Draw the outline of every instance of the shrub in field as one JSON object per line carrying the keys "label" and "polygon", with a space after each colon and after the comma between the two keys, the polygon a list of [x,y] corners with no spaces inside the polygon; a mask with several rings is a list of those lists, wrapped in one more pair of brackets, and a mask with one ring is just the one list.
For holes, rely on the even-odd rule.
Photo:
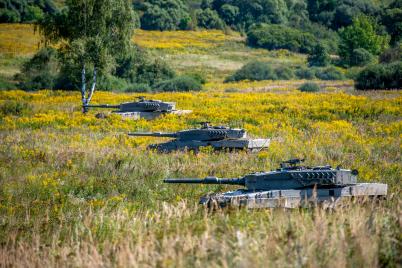
{"label": "shrub in field", "polygon": [[296,29],[281,25],[262,24],[252,27],[247,33],[247,41],[250,46],[265,48],[270,50],[277,49],[287,49],[291,51],[305,53],[310,53],[317,44],[317,40],[312,34],[300,31]]}
{"label": "shrub in field", "polygon": [[310,82],[305,82],[307,83],[302,84],[298,89],[303,92],[316,92],[320,91],[320,86],[318,84]]}
{"label": "shrub in field", "polygon": [[359,73],[355,80],[355,84],[356,88],[360,90],[381,89],[398,89],[402,88],[402,61],[392,63],[388,64],[384,64],[372,65],[367,67]]}
{"label": "shrub in field", "polygon": [[57,75],[59,67],[57,56],[57,52],[54,48],[47,47],[38,51],[29,61],[24,64],[22,68],[21,73],[17,74],[15,78],[20,81],[19,86],[21,89],[26,90],[53,89],[56,82]]}
{"label": "shrub in field", "polygon": [[139,83],[141,84],[132,84],[127,87],[124,91],[127,92],[133,92],[131,93],[140,92],[148,92],[146,93],[152,92],[152,88],[148,84],[144,83]]}
{"label": "shrub in field", "polygon": [[174,71],[166,62],[159,59],[151,59],[146,51],[137,47],[133,47],[128,55],[124,56],[117,60],[117,64],[115,72],[112,74],[120,78],[123,78],[130,83],[139,84],[147,83],[145,84],[153,85],[162,81],[173,78],[175,75]]}
{"label": "shrub in field", "polygon": [[7,115],[22,115],[31,110],[30,104],[29,106],[28,103],[27,103],[19,101],[7,100],[0,105],[0,115],[6,116]]}
{"label": "shrub in field", "polygon": [[197,72],[198,73],[194,72],[188,72],[190,73],[185,73],[185,75],[191,77],[197,81],[202,84],[205,84],[207,81],[207,79],[203,73]]}
{"label": "shrub in field", "polygon": [[317,69],[316,73],[316,77],[319,79],[324,80],[341,80],[345,79],[345,77],[343,73],[334,67],[332,66],[329,67],[320,69]]}
{"label": "shrub in field", "polygon": [[374,60],[374,56],[364,48],[357,48],[359,49],[354,49],[351,55],[350,56],[350,65],[353,66],[364,66],[368,64]]}
{"label": "shrub in field", "polygon": [[0,76],[0,90],[6,90],[13,89],[17,89],[17,86],[15,84],[11,82],[6,78],[2,76]]}
{"label": "shrub in field", "polygon": [[239,81],[244,80],[258,81],[263,80],[276,80],[278,79],[277,75],[274,70],[269,63],[261,62],[252,62],[245,65],[240,69],[234,73],[234,74],[226,78],[225,82]]}
{"label": "shrub in field", "polygon": [[192,77],[184,75],[182,75],[156,84],[154,89],[158,91],[198,91],[202,89],[202,86],[200,82],[196,80]]}
{"label": "shrub in field", "polygon": [[187,30],[191,28],[191,18],[187,6],[183,1],[179,0],[152,0],[144,2],[139,8],[143,11],[140,21],[141,21],[141,28],[145,30],[159,30],[163,31],[168,30]]}
{"label": "shrub in field", "polygon": [[302,67],[304,68],[297,69],[295,72],[296,77],[300,79],[305,79],[309,80],[314,79],[316,78],[314,69],[310,68],[308,68]]}
{"label": "shrub in field", "polygon": [[198,9],[196,12],[197,25],[202,28],[209,29],[224,29],[225,25],[223,21],[221,19],[216,11],[208,8],[208,9],[201,10],[203,9]]}
{"label": "shrub in field", "polygon": [[293,79],[295,75],[293,70],[291,68],[284,66],[280,66],[282,67],[277,67],[275,70],[275,72],[277,79],[282,80],[289,80]]}
{"label": "shrub in field", "polygon": [[319,44],[313,48],[312,52],[308,57],[308,62],[309,66],[315,66],[324,67],[330,64],[330,57],[326,49],[323,45]]}

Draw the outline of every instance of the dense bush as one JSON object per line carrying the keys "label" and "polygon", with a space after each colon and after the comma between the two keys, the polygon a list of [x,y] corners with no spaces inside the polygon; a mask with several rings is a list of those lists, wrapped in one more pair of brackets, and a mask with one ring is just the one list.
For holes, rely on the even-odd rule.
{"label": "dense bush", "polygon": [[364,66],[368,64],[374,60],[374,56],[369,52],[363,48],[357,48],[359,49],[354,49],[351,55],[350,56],[350,65],[353,66]]}
{"label": "dense bush", "polygon": [[271,25],[263,24],[252,27],[247,34],[247,40],[248,44],[255,47],[259,47],[269,49],[287,49],[295,52],[310,53],[317,44],[317,41],[315,37],[309,33],[306,33],[299,30],[290,28],[282,25]]}
{"label": "dense bush", "polygon": [[334,67],[332,66],[325,68],[317,69],[316,74],[315,74],[318,79],[325,80],[341,80],[345,79],[345,77],[343,73]]}
{"label": "dense bush", "polygon": [[389,36],[380,34],[379,33],[380,30],[378,25],[375,20],[366,16],[362,15],[353,19],[353,24],[341,30],[340,33],[341,41],[339,49],[339,54],[342,60],[345,65],[352,65],[352,60],[353,52],[357,49],[361,48],[366,50],[372,54],[377,55],[381,53],[388,46],[389,40]]}
{"label": "dense bush", "polygon": [[308,57],[308,62],[309,66],[317,66],[324,67],[329,65],[331,60],[329,55],[326,49],[323,45],[319,44],[313,48],[312,52]]}
{"label": "dense bush", "polygon": [[203,9],[198,9],[196,12],[197,25],[202,28],[209,29],[224,29],[224,23],[219,16],[217,12],[211,9],[207,9],[201,10]]}
{"label": "dense bush", "polygon": [[184,74],[184,75],[191,77],[199,82],[199,83],[204,84],[207,82],[207,79],[203,73],[197,72],[189,72]]}
{"label": "dense bush", "polygon": [[186,30],[192,28],[190,14],[189,14],[187,5],[181,0],[150,0],[143,3],[140,8],[143,12],[140,20],[141,22],[141,28],[147,30]]}
{"label": "dense bush", "polygon": [[397,61],[402,61],[402,43],[399,44],[392,48],[390,48],[385,51],[380,55],[379,60],[382,63],[389,63]]}
{"label": "dense bush", "polygon": [[0,109],[0,115],[4,115],[2,116],[9,115],[22,115],[31,110],[31,106],[24,102],[18,101],[9,100],[2,103],[1,102]]}
{"label": "dense bush", "polygon": [[295,75],[293,70],[291,68],[284,66],[282,66],[275,69],[275,73],[278,80],[289,80],[293,79]]}
{"label": "dense bush", "polygon": [[[21,89],[26,90],[51,89],[58,88],[56,89],[73,90],[80,89],[81,83],[81,67],[76,64],[67,57],[63,57],[63,53],[58,53],[54,48],[44,48],[34,55],[32,59],[25,63],[20,73],[15,78],[20,81],[19,85]],[[113,72],[100,74],[98,78],[98,87],[103,90],[124,90],[135,87],[136,84],[147,84],[149,87],[162,81],[171,79],[175,77],[175,72],[164,61],[152,59],[145,51],[134,46],[129,53],[121,58],[117,59],[116,65]],[[87,81],[91,81],[90,70],[86,76]]]}
{"label": "dense bush", "polygon": [[366,67],[357,77],[355,81],[355,85],[357,89],[361,90],[378,89],[398,89],[402,88],[402,62],[393,62],[395,63],[373,65]]}
{"label": "dense bush", "polygon": [[381,15],[381,21],[383,25],[385,25],[388,31],[391,36],[391,43],[393,44],[397,44],[397,43],[402,41],[402,1],[400,0],[393,0],[390,5],[384,9]]}
{"label": "dense bush", "polygon": [[316,78],[314,69],[310,68],[300,68],[295,71],[295,75],[300,79],[305,79],[309,80],[314,79]]}
{"label": "dense bush", "polygon": [[240,69],[237,71],[232,75],[226,78],[225,82],[239,81],[244,80],[258,81],[263,80],[276,80],[277,76],[274,69],[273,69],[269,63],[261,62],[252,62],[245,65]]}
{"label": "dense bush", "polygon": [[152,89],[150,85],[144,83],[140,83],[138,84],[132,84],[125,89],[124,91],[127,92],[152,92]]}
{"label": "dense bush", "polygon": [[124,57],[117,60],[116,71],[112,74],[118,77],[126,79],[129,83],[140,84],[146,84],[153,85],[161,81],[173,78],[175,75],[175,73],[171,67],[165,62],[159,59],[152,59],[145,50],[141,49],[139,47],[133,46],[129,54]]}
{"label": "dense bush", "polygon": [[22,68],[20,73],[15,76],[16,80],[20,81],[19,86],[21,89],[26,90],[50,89],[54,88],[56,82],[58,69],[59,64],[57,58],[57,52],[54,48],[47,47],[40,50],[28,61],[24,64]]}
{"label": "dense bush", "polygon": [[161,82],[156,85],[155,85],[154,89],[158,91],[190,91],[195,90],[193,91],[198,91],[202,89],[202,86],[200,82],[189,76],[183,75],[176,77],[172,79]]}
{"label": "dense bush", "polygon": [[226,24],[232,26],[239,31],[246,30],[252,25],[256,23],[273,23],[278,24],[287,22],[289,14],[289,10],[287,5],[287,1],[283,0],[214,0],[209,5],[213,10],[217,11]]}
{"label": "dense bush", "polygon": [[308,10],[309,16],[311,20],[319,23],[336,30],[337,29],[348,26],[352,23],[353,18],[360,14],[364,14],[373,16],[379,13],[381,9],[379,5],[375,1],[367,0],[307,0],[308,6]]}
{"label": "dense bush", "polygon": [[303,92],[316,92],[320,91],[320,86],[318,84],[311,82],[307,82],[303,84],[298,88],[298,89]]}
{"label": "dense bush", "polygon": [[39,20],[43,18],[44,13],[52,13],[56,12],[56,8],[52,0],[0,0],[0,23],[5,23],[28,22],[34,22]]}
{"label": "dense bush", "polygon": [[9,81],[10,80],[5,77],[0,75],[0,90],[4,90],[17,89],[17,87],[14,83]]}

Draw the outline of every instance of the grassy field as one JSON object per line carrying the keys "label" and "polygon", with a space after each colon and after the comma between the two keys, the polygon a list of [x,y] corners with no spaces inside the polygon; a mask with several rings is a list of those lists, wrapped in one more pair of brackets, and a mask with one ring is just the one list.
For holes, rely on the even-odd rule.
{"label": "grassy field", "polygon": [[[201,93],[162,93],[145,96],[177,102],[178,108],[194,110],[192,114],[180,117],[169,115],[153,121],[130,121],[111,114],[105,119],[96,119],[96,110],[82,116],[78,92],[49,91],[29,92],[0,90],[0,266],[53,266],[214,267],[399,267],[401,260],[401,174],[402,95],[400,91],[357,92],[351,89],[351,81],[320,82],[324,89],[321,93],[302,93],[295,89],[302,81],[275,81],[222,83],[223,77],[249,60],[259,58],[279,64],[283,61],[291,65],[305,64],[305,56],[279,51],[273,52],[249,49],[236,33],[226,36],[218,32],[182,33],[139,32],[136,41],[151,49],[151,54],[168,59],[178,72],[200,70],[212,78]],[[163,185],[162,179],[168,177],[203,177],[209,175],[237,177],[249,172],[276,168],[281,161],[293,157],[307,157],[307,164],[330,164],[359,169],[361,181],[389,183],[389,199],[380,203],[351,202],[332,212],[320,208],[293,210],[237,210],[209,212],[197,205],[198,198],[206,193],[236,189],[230,186]],[[198,154],[187,153],[159,154],[144,150],[148,144],[164,140],[149,138],[130,138],[125,134],[129,131],[172,131],[196,126],[196,122],[204,120],[246,128],[251,136],[273,138],[270,149],[256,154],[242,153],[214,153],[207,149]],[[118,103],[131,100],[138,95],[97,91],[93,103]],[[2,65],[0,70],[5,73],[9,68]]]}

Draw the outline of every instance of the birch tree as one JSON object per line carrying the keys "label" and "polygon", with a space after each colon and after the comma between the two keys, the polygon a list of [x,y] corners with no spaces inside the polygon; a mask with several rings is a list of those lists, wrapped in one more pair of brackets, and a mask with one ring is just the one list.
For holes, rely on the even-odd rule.
{"label": "birch tree", "polygon": [[88,105],[92,99],[97,83],[98,77],[109,72],[115,67],[116,58],[123,55],[128,52],[131,42],[134,26],[135,19],[131,0],[67,0],[65,9],[53,15],[48,15],[41,21],[37,25],[45,43],[50,43],[57,44],[62,59],[66,58],[81,69],[81,97],[83,106]]}

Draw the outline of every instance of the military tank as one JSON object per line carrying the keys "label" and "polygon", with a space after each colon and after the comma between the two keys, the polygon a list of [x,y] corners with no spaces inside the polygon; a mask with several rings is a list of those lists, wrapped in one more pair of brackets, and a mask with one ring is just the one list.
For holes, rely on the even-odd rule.
{"label": "military tank", "polygon": [[304,160],[298,159],[294,159],[283,162],[277,170],[266,172],[258,172],[249,174],[243,177],[230,179],[225,178],[209,177],[202,179],[164,179],[165,183],[217,184],[222,185],[236,185],[243,186],[246,188],[223,193],[211,194],[201,197],[200,204],[210,207],[236,207],[259,208],[273,208],[278,207],[291,208],[304,207],[312,205],[323,204],[331,207],[336,205],[342,200],[350,198],[367,197],[385,197],[387,194],[387,185],[380,183],[358,183],[357,178],[358,172],[355,170],[343,169],[339,167],[333,169],[330,165],[310,167],[299,165]]}
{"label": "military tank", "polygon": [[242,129],[231,128],[223,126],[211,126],[209,122],[201,122],[201,128],[191,129],[181,131],[173,133],[140,133],[142,132],[129,133],[130,136],[138,136],[161,137],[171,138],[174,139],[166,143],[156,144],[152,144],[148,146],[148,149],[155,150],[162,152],[170,152],[178,150],[187,150],[198,151],[201,147],[210,146],[216,150],[220,150],[224,149],[229,150],[240,150],[259,151],[268,147],[270,143],[270,139],[252,139],[247,136],[246,130]]}
{"label": "military tank", "polygon": [[140,96],[138,101],[132,102],[127,102],[116,105],[105,104],[95,105],[84,105],[83,108],[86,113],[89,108],[97,108],[118,109],[112,112],[119,113],[145,112],[160,112],[167,113],[171,112],[175,110],[175,102],[165,102],[158,100],[148,100],[141,96]]}

